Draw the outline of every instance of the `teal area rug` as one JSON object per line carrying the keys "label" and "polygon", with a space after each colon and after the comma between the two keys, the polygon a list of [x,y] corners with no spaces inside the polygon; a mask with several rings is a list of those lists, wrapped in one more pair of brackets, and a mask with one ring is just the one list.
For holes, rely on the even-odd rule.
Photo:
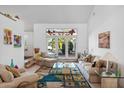
{"label": "teal area rug", "polygon": [[64,80],[58,75],[53,74],[49,74],[43,77],[43,78],[38,81],[39,82],[62,82]]}

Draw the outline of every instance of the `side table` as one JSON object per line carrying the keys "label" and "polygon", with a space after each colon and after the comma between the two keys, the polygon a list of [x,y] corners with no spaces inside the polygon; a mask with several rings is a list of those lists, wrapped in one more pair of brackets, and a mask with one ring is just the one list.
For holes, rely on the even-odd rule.
{"label": "side table", "polygon": [[95,71],[96,74],[100,77],[101,77],[101,88],[117,88],[118,86],[119,77],[120,78],[124,78],[124,76],[117,76],[115,73],[111,72],[113,74],[109,75],[105,73],[107,72],[104,72],[106,71],[100,72]]}

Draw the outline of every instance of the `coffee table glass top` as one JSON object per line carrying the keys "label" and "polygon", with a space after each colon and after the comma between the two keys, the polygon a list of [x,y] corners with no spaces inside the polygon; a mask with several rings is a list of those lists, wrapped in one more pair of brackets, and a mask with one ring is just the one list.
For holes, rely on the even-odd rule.
{"label": "coffee table glass top", "polygon": [[72,74],[70,73],[75,74],[80,74],[78,69],[74,63],[55,63],[53,66],[52,70],[51,68],[50,74]]}
{"label": "coffee table glass top", "polygon": [[53,67],[54,68],[60,69],[59,68],[61,69],[62,68],[75,68],[75,64],[73,63],[64,63],[58,62],[54,64]]}
{"label": "coffee table glass top", "polygon": [[57,62],[59,63],[55,63],[49,72],[49,74],[45,76],[43,77],[45,78],[40,79],[38,82],[39,86],[40,84],[44,84],[44,86],[48,86],[48,82],[60,82],[63,86],[64,87],[81,88],[81,87],[86,88],[90,88],[90,86],[86,79],[84,78],[79,69],[76,65],[77,64],[71,63],[61,63]]}

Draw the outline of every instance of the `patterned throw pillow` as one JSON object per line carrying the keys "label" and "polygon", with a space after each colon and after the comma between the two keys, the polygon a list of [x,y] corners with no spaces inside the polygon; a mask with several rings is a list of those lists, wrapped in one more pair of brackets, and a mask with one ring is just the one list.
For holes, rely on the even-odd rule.
{"label": "patterned throw pillow", "polygon": [[102,64],[100,60],[99,60],[97,61],[96,62],[96,67],[101,68],[103,64]]}
{"label": "patterned throw pillow", "polygon": [[5,82],[9,82],[13,80],[14,78],[13,74],[9,71],[5,70],[2,70],[0,73],[0,75],[3,81]]}
{"label": "patterned throw pillow", "polygon": [[6,70],[10,71],[11,69],[11,67],[7,65],[5,66]]}
{"label": "patterned throw pillow", "polygon": [[99,59],[99,60],[96,61],[96,67],[106,67],[106,63],[108,63],[104,60]]}
{"label": "patterned throw pillow", "polygon": [[19,73],[18,69],[14,68],[12,68],[12,72],[15,78],[16,77],[20,77],[20,71]]}
{"label": "patterned throw pillow", "polygon": [[13,77],[19,77],[20,75],[20,73],[18,69],[10,67],[11,66],[6,66],[6,69],[11,72],[13,72],[11,73],[15,76]]}

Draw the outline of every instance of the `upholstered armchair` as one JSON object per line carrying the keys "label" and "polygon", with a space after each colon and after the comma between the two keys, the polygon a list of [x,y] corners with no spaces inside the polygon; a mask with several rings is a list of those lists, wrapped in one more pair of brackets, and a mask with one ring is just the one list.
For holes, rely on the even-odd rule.
{"label": "upholstered armchair", "polygon": [[34,60],[37,62],[35,63],[41,66],[44,65],[50,67],[52,67],[55,62],[57,62],[57,59],[55,58],[50,58],[46,56],[41,52],[40,53],[40,49],[39,48],[35,48],[34,51]]}

